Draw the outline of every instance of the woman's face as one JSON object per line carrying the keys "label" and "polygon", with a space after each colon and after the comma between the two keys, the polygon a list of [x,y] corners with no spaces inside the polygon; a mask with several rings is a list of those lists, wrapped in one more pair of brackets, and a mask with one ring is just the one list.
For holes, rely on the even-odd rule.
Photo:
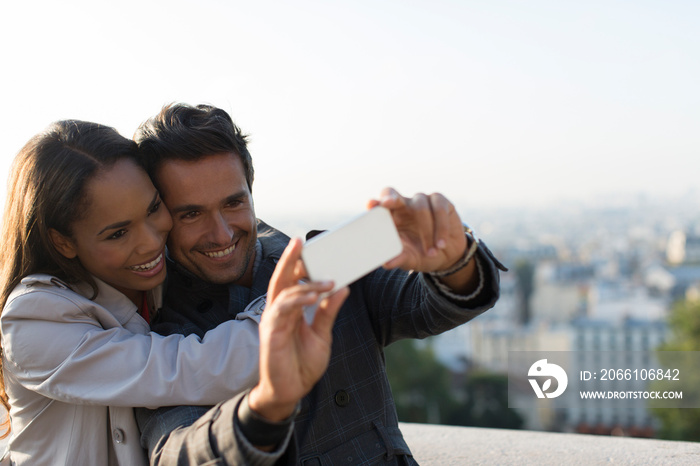
{"label": "woman's face", "polygon": [[122,159],[110,168],[101,172],[88,183],[86,192],[89,202],[80,220],[72,224],[73,236],[67,240],[67,250],[59,249],[64,255],[78,257],[85,269],[95,276],[123,293],[133,301],[138,302],[140,291],[150,290],[164,281],[166,273],[164,255],[164,249],[168,233],[172,226],[172,219],[145,171],[130,159]]}

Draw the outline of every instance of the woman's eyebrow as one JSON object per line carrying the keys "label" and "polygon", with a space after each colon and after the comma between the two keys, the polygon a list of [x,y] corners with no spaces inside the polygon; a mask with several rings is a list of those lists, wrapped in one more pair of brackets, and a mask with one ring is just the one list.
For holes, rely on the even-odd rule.
{"label": "woman's eyebrow", "polygon": [[123,221],[108,225],[97,234],[97,236],[99,236],[108,230],[122,228],[129,225],[132,222],[129,220],[125,221]]}
{"label": "woman's eyebrow", "polygon": [[155,206],[159,200],[160,196],[159,197],[159,192],[156,190],[152,200],[151,201],[147,209],[147,212],[151,212],[151,211]]}
{"label": "woman's eyebrow", "polygon": [[[130,219],[125,221],[122,221],[111,224],[102,229],[96,236],[99,236],[108,230],[122,228],[129,225],[131,223]],[[151,211],[158,201],[159,199],[159,193],[156,191],[153,198],[150,203],[147,209],[147,212]]]}

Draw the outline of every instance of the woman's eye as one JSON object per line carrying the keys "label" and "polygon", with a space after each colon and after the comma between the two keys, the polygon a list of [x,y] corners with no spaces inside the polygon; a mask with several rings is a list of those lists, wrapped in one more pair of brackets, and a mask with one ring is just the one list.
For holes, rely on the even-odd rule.
{"label": "woman's eye", "polygon": [[158,211],[162,203],[162,201],[157,201],[159,202],[156,202],[148,213],[149,213],[149,215]]}
{"label": "woman's eye", "polygon": [[112,239],[116,239],[120,238],[126,234],[126,230],[124,229],[122,229],[117,231],[108,237],[107,239],[111,240]]}

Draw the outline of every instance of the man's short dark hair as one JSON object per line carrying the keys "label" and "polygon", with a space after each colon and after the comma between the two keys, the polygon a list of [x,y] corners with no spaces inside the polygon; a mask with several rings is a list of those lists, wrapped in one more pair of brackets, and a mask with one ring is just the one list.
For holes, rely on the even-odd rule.
{"label": "man's short dark hair", "polygon": [[203,157],[224,153],[233,153],[239,156],[243,165],[249,190],[252,192],[254,172],[251,156],[247,149],[247,138],[234,123],[228,113],[221,109],[205,104],[194,106],[182,103],[175,103],[164,106],[159,113],[142,124],[135,133],[134,139],[138,144],[142,160],[152,178],[156,181],[156,172],[162,162],[169,160],[195,161]]}

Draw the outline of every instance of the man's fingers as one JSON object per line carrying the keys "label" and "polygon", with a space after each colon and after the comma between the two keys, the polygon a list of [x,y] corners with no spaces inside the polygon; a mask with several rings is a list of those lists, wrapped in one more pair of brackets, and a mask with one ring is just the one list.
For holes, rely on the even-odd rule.
{"label": "man's fingers", "polygon": [[402,196],[394,189],[390,187],[386,187],[381,191],[379,199],[371,201],[367,205],[375,206],[380,205],[389,209],[392,210],[398,209],[406,206],[408,199]]}
{"label": "man's fingers", "polygon": [[433,243],[435,248],[440,249],[445,249],[447,246],[447,241],[449,237],[451,215],[454,211],[454,207],[441,193],[434,193],[429,196],[430,204],[434,222],[434,234]]}
{"label": "man's fingers", "polygon": [[381,265],[382,267],[388,270],[395,268],[401,267],[410,255],[406,251],[405,246],[404,249],[399,255],[387,262]]}
{"label": "man's fingers", "polygon": [[295,267],[295,275],[300,279],[308,279],[308,273],[305,267],[303,260],[298,260]]}
{"label": "man's fingers", "polygon": [[414,216],[412,224],[415,229],[414,234],[420,242],[420,251],[429,256],[433,256],[437,254],[437,250],[435,247],[434,237],[435,225],[431,202],[429,197],[422,193],[414,195],[410,202],[409,206]]}
{"label": "man's fingers", "polygon": [[315,304],[321,294],[331,291],[333,287],[333,281],[320,282],[298,283],[291,287],[281,290],[275,301],[270,304],[270,309],[275,309],[268,314],[275,313],[279,315],[294,312],[294,307],[307,306]]}
{"label": "man's fingers", "polygon": [[331,295],[325,298],[321,303],[314,317],[311,327],[314,333],[321,335],[330,335],[337,315],[343,303],[349,295],[349,287],[345,287],[338,290]]}
{"label": "man's fingers", "polygon": [[294,238],[289,243],[285,249],[278,263],[275,268],[268,287],[268,299],[273,302],[281,291],[286,288],[295,285],[299,278],[297,274],[297,264],[301,257],[302,244],[300,238]]}

